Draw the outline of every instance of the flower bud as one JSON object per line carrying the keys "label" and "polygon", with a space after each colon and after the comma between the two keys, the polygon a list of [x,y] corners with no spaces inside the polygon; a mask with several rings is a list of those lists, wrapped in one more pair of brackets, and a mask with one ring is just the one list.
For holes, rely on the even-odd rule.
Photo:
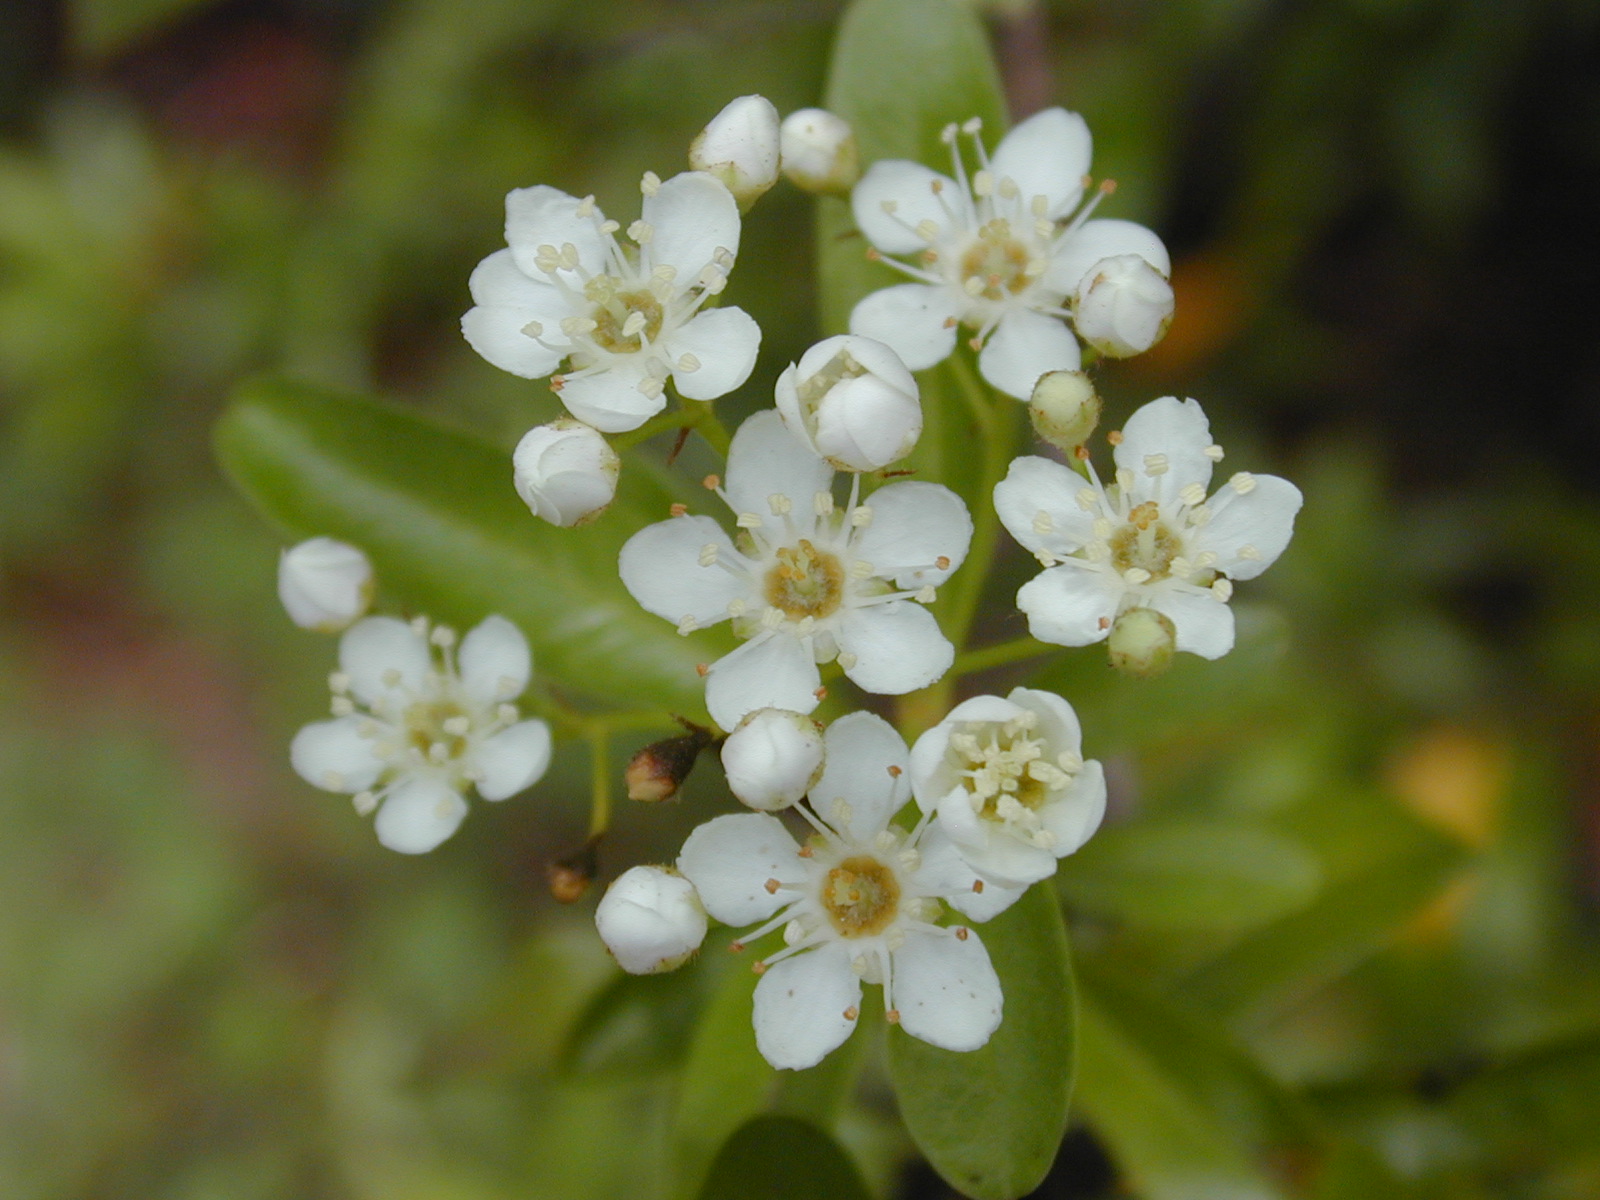
{"label": "flower bud", "polygon": [[783,174],[798,187],[812,193],[846,196],[861,174],[857,144],[850,124],[835,114],[821,108],[807,108],[792,113],[783,120],[781,128],[781,158]]}
{"label": "flower bud", "polygon": [[1108,357],[1123,358],[1146,351],[1164,336],[1174,314],[1174,293],[1170,283],[1158,269],[1138,254],[1124,254],[1100,260],[1086,273],[1072,301],[1075,327],[1084,340]]}
{"label": "flower bud", "polygon": [[674,970],[695,953],[707,935],[707,916],[693,885],[670,867],[634,866],[613,881],[597,907],[594,921],[602,940],[623,969],[633,974],[653,974]]}
{"label": "flower bud", "polygon": [[602,835],[595,833],[579,849],[549,863],[546,868],[547,883],[553,898],[564,905],[574,903],[585,895],[592,884],[598,868],[598,848]]}
{"label": "flower bud", "polygon": [[837,469],[858,472],[878,470],[908,455],[922,432],[923,416],[918,388],[911,373],[893,349],[872,339],[853,335],[839,335],[817,343],[781,374],[775,388],[776,405],[787,429]]}
{"label": "flower bud", "polygon": [[1111,665],[1126,674],[1141,678],[1153,678],[1165,672],[1171,664],[1175,649],[1175,629],[1171,619],[1150,608],[1136,607],[1125,611],[1116,618],[1108,637],[1108,648]]}
{"label": "flower bud", "polygon": [[296,625],[320,632],[339,632],[364,615],[370,605],[375,587],[373,568],[366,555],[357,547],[326,537],[318,537],[307,540],[284,552],[279,559],[278,592],[285,609]]}
{"label": "flower bud", "polygon": [[716,740],[715,735],[708,729],[683,722],[689,732],[650,744],[635,753],[624,772],[628,798],[635,801],[658,802],[674,798],[692,770],[700,752]]}
{"label": "flower bud", "polygon": [[780,148],[778,113],[770,101],[758,94],[734,99],[720,111],[693,141],[689,151],[689,162],[693,169],[708,173],[722,182],[734,196],[741,211],[747,211],[757,199],[775,184],[778,176]]}
{"label": "flower bud", "polygon": [[615,498],[621,461],[603,437],[588,425],[567,417],[527,431],[513,453],[514,481],[517,491],[535,515],[557,526],[569,527],[593,521]]}
{"label": "flower bud", "polygon": [[747,806],[764,811],[777,811],[790,806],[804,796],[821,773],[824,755],[821,726],[811,718],[786,710],[767,708],[750,713],[727,738],[720,753],[730,790]]}
{"label": "flower bud", "polygon": [[1102,409],[1102,403],[1087,375],[1080,371],[1054,370],[1041,376],[1032,393],[1029,410],[1034,428],[1040,438],[1062,450],[1070,452],[1086,442],[1098,424]]}

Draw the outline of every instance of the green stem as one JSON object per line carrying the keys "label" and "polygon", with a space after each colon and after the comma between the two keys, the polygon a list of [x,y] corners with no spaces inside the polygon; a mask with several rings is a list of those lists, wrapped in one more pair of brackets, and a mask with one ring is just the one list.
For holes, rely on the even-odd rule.
{"label": "green stem", "polygon": [[1052,653],[1056,648],[1041,642],[1030,636],[964,652],[958,655],[948,675],[958,678],[1015,662]]}
{"label": "green stem", "polygon": [[682,401],[688,419],[684,423],[698,432],[718,455],[726,461],[732,437],[715,413],[712,402]]}
{"label": "green stem", "polygon": [[957,574],[963,583],[953,600],[945,630],[957,648],[966,644],[989,574],[998,541],[999,519],[992,498],[994,488],[1008,470],[1016,434],[1016,403],[1002,396],[997,404],[959,350],[947,360],[963,397],[978,427],[983,457],[983,473],[973,512],[974,532],[966,561],[967,571]]}
{"label": "green stem", "polygon": [[620,452],[630,448],[662,433],[679,429],[691,423],[686,419],[686,415],[681,409],[658,414],[634,430],[615,436],[611,442],[613,449]]}
{"label": "green stem", "polygon": [[590,748],[592,800],[589,836],[591,842],[608,831],[612,806],[611,783],[609,767],[609,733],[604,727],[592,727],[586,736]]}

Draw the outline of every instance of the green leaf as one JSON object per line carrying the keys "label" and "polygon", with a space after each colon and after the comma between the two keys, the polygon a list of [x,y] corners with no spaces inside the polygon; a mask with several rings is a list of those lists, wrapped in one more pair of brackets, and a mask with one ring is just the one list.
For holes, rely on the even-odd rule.
{"label": "green leaf", "polygon": [[1037,884],[1006,912],[975,931],[988,950],[1004,991],[1004,1018],[987,1046],[962,1054],[935,1048],[894,1028],[888,1042],[888,1065],[903,1118],[914,1141],[936,1170],[954,1187],[977,1200],[1010,1200],[1030,1192],[1048,1173],[1064,1131],[1072,1086],[1076,1022],[1073,984],[1066,932],[1052,887]]}
{"label": "green leaf", "polygon": [[698,1193],[703,1200],[794,1200],[797,1196],[822,1200],[870,1200],[870,1193],[848,1155],[832,1138],[806,1121],[784,1116],[759,1116],[741,1127],[720,1150],[712,1166],[705,1187]]}
{"label": "green leaf", "polygon": [[679,638],[672,626],[640,608],[623,588],[615,565],[620,544],[641,525],[666,513],[671,498],[647,470],[626,470],[618,503],[593,526],[562,530],[534,519],[512,489],[508,453],[402,410],[364,398],[277,379],[243,385],[215,429],[220,462],[238,488],[270,518],[297,537],[324,534],[351,541],[372,556],[382,588],[435,617],[466,627],[497,611],[517,623],[531,641],[539,674],[575,691],[631,708],[657,706],[697,713],[704,707],[695,665],[718,655],[698,638]]}
{"label": "green leaf", "polygon": [[74,48],[80,52],[97,57],[109,56],[194,10],[213,5],[217,0],[74,0],[70,7]]}
{"label": "green leaf", "polygon": [[1142,821],[1103,829],[1057,875],[1060,892],[1073,908],[1100,913],[1154,930],[1242,931],[1258,927],[1305,906],[1315,895],[1321,876],[1316,859],[1293,840],[1254,823],[1187,818]]}

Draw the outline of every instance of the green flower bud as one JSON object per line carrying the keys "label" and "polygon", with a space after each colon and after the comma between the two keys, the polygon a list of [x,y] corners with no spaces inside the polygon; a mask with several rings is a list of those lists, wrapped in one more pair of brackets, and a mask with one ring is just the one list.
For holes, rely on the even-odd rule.
{"label": "green flower bud", "polygon": [[1138,607],[1126,610],[1116,618],[1108,637],[1108,648],[1111,665],[1120,671],[1139,678],[1151,678],[1161,675],[1170,667],[1175,649],[1175,629],[1170,619],[1153,609]]}
{"label": "green flower bud", "polygon": [[1035,430],[1040,438],[1068,453],[1084,444],[1097,426],[1102,411],[1102,403],[1087,376],[1080,371],[1056,370],[1042,375],[1033,389],[1029,410]]}

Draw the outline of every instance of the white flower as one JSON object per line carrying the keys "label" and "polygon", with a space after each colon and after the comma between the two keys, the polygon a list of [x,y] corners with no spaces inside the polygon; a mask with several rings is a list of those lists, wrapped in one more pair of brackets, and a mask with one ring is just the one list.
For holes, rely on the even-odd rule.
{"label": "white flower", "polygon": [[892,349],[872,339],[842,334],[815,344],[781,374],[775,386],[776,408],[789,430],[815,453],[841,471],[876,471],[906,456],[914,447],[923,427],[923,415],[916,380]]}
{"label": "white flower", "polygon": [[814,193],[845,195],[860,177],[859,154],[852,127],[847,121],[833,113],[819,108],[806,108],[792,113],[783,120],[780,131],[781,165],[784,175],[803,190]]}
{"label": "white flower", "polygon": [[736,927],[760,922],[735,947],[782,928],[786,947],[758,963],[753,1018],[758,1048],[780,1070],[813,1066],[848,1037],[858,1018],[862,982],[883,983],[885,1010],[911,1035],[951,1051],[975,1050],[986,1042],[1001,1019],[1002,993],[984,946],[970,928],[938,925],[943,900],[973,887],[971,872],[950,872],[947,856],[934,860],[921,852],[921,827],[909,834],[890,822],[907,797],[905,744],[887,723],[869,713],[853,713],[827,729],[825,773],[811,793],[814,812],[802,804],[794,807],[816,830],[802,848],[776,816],[753,813],[718,817],[692,832],[678,860],[679,870],[693,882],[710,916]]}
{"label": "white flower", "polygon": [[740,222],[735,199],[721,183],[705,173],[687,172],[663,182],[648,174],[644,177],[642,218],[628,228],[638,252],[626,252],[615,239],[618,223],[606,219],[591,197],[580,200],[544,184],[507,194],[506,249],[491,254],[477,266],[469,282],[475,306],[462,319],[463,332],[473,348],[493,365],[528,379],[550,375],[565,358],[571,369],[550,382],[572,415],[604,432],[631,431],[665,406],[664,386],[670,377],[683,397],[705,401],[721,396],[742,384],[753,369],[761,335],[756,323],[739,308],[701,309],[704,302],[722,291],[739,247]]}
{"label": "white flower", "polygon": [[513,476],[516,490],[536,516],[558,526],[575,526],[595,519],[615,499],[621,459],[598,432],[581,422],[565,418],[533,429],[523,436],[513,454]]}
{"label": "white flower", "polygon": [[331,677],[334,719],[302,727],[291,744],[291,763],[304,780],[328,791],[354,794],[357,810],[365,813],[380,805],[375,829],[382,845],[407,854],[429,851],[455,832],[467,809],[462,793],[472,785],[484,800],[500,801],[524,789],[543,776],[551,757],[551,732],[544,721],[521,720],[513,700],[525,689],[532,668],[524,635],[504,617],[490,616],[466,635],[456,650],[454,632],[420,618],[410,624],[391,617],[368,617],[344,632],[339,649],[340,670]]}
{"label": "white flower", "polygon": [[1048,568],[1019,591],[1017,601],[1035,638],[1063,645],[1086,645],[1104,639],[1121,613],[1142,605],[1165,615],[1175,628],[1176,649],[1215,659],[1233,647],[1234,623],[1228,603],[1235,580],[1254,578],[1282,554],[1303,498],[1295,485],[1275,476],[1237,473],[1208,500],[1207,487],[1222,450],[1212,442],[1207,420],[1198,402],[1167,397],[1146,404],[1131,416],[1113,453],[1117,468],[1114,484],[1103,487],[1090,464],[1091,483],[1059,463],[1036,457],[1017,458],[994,494],[997,511],[1009,532]]}
{"label": "white flower", "polygon": [[707,917],[692,884],[675,870],[651,866],[634,866],[613,881],[597,907],[594,920],[601,939],[623,969],[633,974],[654,974],[676,969],[698,950],[708,931]]}
{"label": "white flower", "polygon": [[366,555],[357,547],[326,537],[318,537],[302,542],[281,554],[278,573],[278,591],[281,602],[293,622],[301,627],[321,632],[338,632],[362,616],[370,605],[374,589],[374,570]]}
{"label": "white flower", "polygon": [[1080,367],[1079,344],[1061,319],[1092,269],[1104,259],[1136,254],[1162,276],[1170,273],[1170,258],[1157,235],[1129,221],[1088,219],[1100,195],[1079,209],[1091,151],[1090,133],[1080,116],[1052,107],[1022,122],[1004,137],[990,160],[972,120],[961,129],[973,136],[980,169],[968,180],[957,142],[957,126],[947,127],[944,140],[952,146],[954,179],[907,160],[875,162],[851,193],[858,226],[875,249],[883,254],[912,256],[912,262],[883,259],[916,281],[880,290],[864,298],[851,314],[850,331],[892,345],[913,371],[931,367],[952,353],[961,324],[976,330],[980,372],[992,386],[1019,399],[1027,399],[1040,375]]}
{"label": "white flower", "polygon": [[1085,275],[1071,299],[1075,326],[1082,337],[1104,355],[1120,358],[1144,352],[1164,336],[1172,320],[1175,300],[1173,289],[1165,274],[1138,254],[1111,256],[1095,264]]}
{"label": "white flower", "polygon": [[731,618],[745,644],[708,667],[706,701],[712,717],[724,729],[732,729],[748,713],[767,706],[808,714],[820,701],[819,663],[838,658],[848,678],[870,693],[901,694],[930,684],[950,667],[955,652],[924,605],[965,557],[973,527],[961,498],[939,484],[903,481],[880,488],[858,504],[859,476],[853,476],[850,503],[838,510],[831,492],[834,471],[790,436],[777,413],[768,409],[749,418],[732,439],[725,487],[717,489],[737,516],[738,545],[710,517],[683,515],[646,527],[625,543],[618,562],[623,583],[645,609],[676,623],[683,634]]}
{"label": "white flower", "polygon": [[734,99],[721,110],[693,141],[689,153],[689,162],[693,169],[711,174],[729,189],[743,211],[747,209],[778,180],[780,154],[780,124],[777,111],[770,101],[758,94]]}
{"label": "white flower", "polygon": [[1018,687],[1008,697],[976,696],[958,705],[944,720],[919,738],[911,754],[911,786],[921,809],[938,815],[938,823],[961,857],[985,880],[1010,888],[1024,887],[1055,872],[1056,860],[1075,851],[1094,833],[1104,815],[1106,794],[1100,763],[1082,760],[1080,723],[1068,702],[1049,692]]}
{"label": "white flower", "polygon": [[776,811],[794,804],[808,792],[823,768],[823,739],[820,724],[806,715],[773,708],[764,708],[748,714],[725,740],[720,754],[730,791],[747,806],[764,811]]}

